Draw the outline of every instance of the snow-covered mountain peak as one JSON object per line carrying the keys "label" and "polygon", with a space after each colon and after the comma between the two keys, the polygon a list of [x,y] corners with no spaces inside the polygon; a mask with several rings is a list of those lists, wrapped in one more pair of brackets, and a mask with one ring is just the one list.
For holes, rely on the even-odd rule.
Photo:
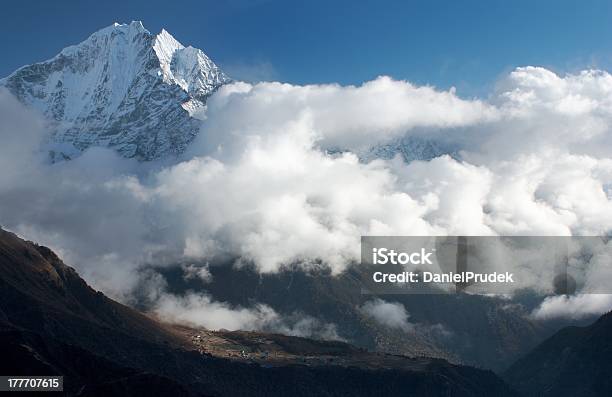
{"label": "snow-covered mountain peak", "polygon": [[[199,99],[203,99],[214,89],[220,80],[224,81],[228,80],[223,73],[204,52],[199,49],[189,46],[185,47],[170,34],[166,30],[162,29],[160,33],[156,35],[153,47],[159,59],[164,78],[167,81],[178,85],[191,96]],[[192,113],[194,104],[192,102],[190,106],[183,106]],[[195,108],[199,107],[195,104]]]}
{"label": "snow-covered mountain peak", "polygon": [[162,68],[170,74],[170,65],[173,57],[176,51],[184,48],[184,46],[179,42],[169,33],[163,28],[160,33],[156,35],[154,43],[153,48],[159,59]]}
{"label": "snow-covered mountain peak", "polygon": [[121,44],[121,42],[128,42],[138,35],[150,35],[150,32],[144,28],[143,24],[139,21],[134,21],[129,24],[120,24],[116,22],[91,34],[88,38],[78,44],[69,46],[62,50],[59,55],[71,55],[83,47],[89,45],[95,45],[107,41],[116,44]]}
{"label": "snow-covered mountain peak", "polygon": [[202,51],[192,47],[185,47],[164,29],[157,35],[151,34],[139,20],[127,24],[115,23],[96,32],[80,43],[66,48],[50,60],[22,67],[0,82],[0,86],[5,86],[22,102],[42,112],[49,121],[49,148],[54,160],[69,158],[92,146],[106,146],[114,148],[125,157],[135,157],[142,160],[150,160],[181,153],[198,132],[198,122],[190,116],[204,105],[208,96],[229,79]]}

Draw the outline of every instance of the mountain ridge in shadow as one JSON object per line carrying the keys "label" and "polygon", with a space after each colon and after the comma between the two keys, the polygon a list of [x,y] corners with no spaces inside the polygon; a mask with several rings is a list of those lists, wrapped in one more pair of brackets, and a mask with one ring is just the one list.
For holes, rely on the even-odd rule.
{"label": "mountain ridge in shadow", "polygon": [[610,359],[612,355],[612,312],[608,312],[590,325],[581,327],[575,326],[565,327],[543,342],[530,352],[515,362],[504,374],[505,379],[526,396],[572,396],[576,397],[587,396],[612,396],[612,363]]}
{"label": "mountain ridge in shadow", "polygon": [[[183,337],[170,327],[110,299],[88,286],[73,269],[67,266],[49,249],[21,239],[15,235],[0,229],[0,344],[9,359],[2,360],[1,373],[21,375],[63,374],[66,395],[165,395],[169,393],[192,396],[298,396],[321,395],[334,396],[387,395],[444,396],[484,396],[489,395],[514,396],[514,391],[492,372],[449,363],[443,360],[423,358],[407,359],[419,364],[419,369],[410,370],[399,368],[366,369],[353,366],[329,365],[288,365],[264,366],[254,362],[239,362],[200,353]],[[293,343],[289,336],[284,343]]]}

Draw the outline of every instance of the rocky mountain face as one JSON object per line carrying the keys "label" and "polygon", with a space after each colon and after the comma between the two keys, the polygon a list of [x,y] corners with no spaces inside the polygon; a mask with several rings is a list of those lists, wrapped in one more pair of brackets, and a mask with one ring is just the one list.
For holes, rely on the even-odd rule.
{"label": "rocky mountain face", "polygon": [[359,154],[360,159],[367,162],[376,159],[390,159],[399,155],[404,161],[408,163],[415,160],[429,160],[444,155],[449,155],[458,159],[460,148],[458,145],[431,138],[427,138],[416,136],[403,136],[394,139],[387,143],[376,145]]}
{"label": "rocky mountain face", "polygon": [[[501,379],[491,372],[449,363],[439,359],[402,357],[370,353],[341,342],[317,342],[301,338],[250,333],[220,333],[215,336],[221,341],[205,348],[215,350],[213,354],[206,352],[189,337],[204,331],[170,327],[116,302],[89,287],[72,268],[65,265],[50,249],[22,240],[13,234],[0,229],[0,348],[4,356],[0,363],[0,372],[13,375],[64,375],[65,395],[92,396],[115,395],[244,396],[308,396],[315,395],[338,396],[389,396],[409,394],[415,396],[512,396],[516,395]],[[268,340],[277,350],[276,361],[225,358],[225,341],[229,341],[229,349],[237,343],[256,350],[263,343],[270,350]],[[315,362],[304,362],[298,358],[316,354],[326,359]]]}
{"label": "rocky mountain face", "polygon": [[198,110],[205,106],[206,100],[217,88],[231,80],[200,49],[185,47],[164,30],[155,35],[146,30],[140,21],[129,24],[114,24],[96,32],[79,44],[65,48],[52,59],[23,67],[0,81],[0,86],[4,86],[22,102],[42,112],[49,124],[50,135],[48,147],[53,161],[72,158],[91,146],[111,147],[125,157],[141,160],[153,160],[180,154],[198,133],[199,124],[195,116]]}
{"label": "rocky mountain face", "polygon": [[576,397],[597,396],[612,396],[612,364],[610,360],[612,353],[612,312],[604,315],[591,325],[584,327],[567,327],[561,330],[543,342],[529,353],[520,359],[505,372],[504,377],[526,396],[572,396]]}

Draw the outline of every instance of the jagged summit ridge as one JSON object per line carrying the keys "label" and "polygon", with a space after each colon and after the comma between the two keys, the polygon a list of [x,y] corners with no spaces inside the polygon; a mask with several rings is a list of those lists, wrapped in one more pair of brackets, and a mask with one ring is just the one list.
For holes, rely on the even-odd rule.
{"label": "jagged summit ridge", "polygon": [[67,47],[52,59],[22,67],[0,82],[22,102],[42,112],[48,121],[49,131],[48,148],[54,161],[73,157],[91,146],[113,147],[124,157],[134,157],[140,160],[152,160],[180,154],[198,132],[199,126],[193,114],[205,105],[206,99],[220,86],[231,80],[200,49],[184,46],[165,30],[156,35],[151,34],[138,20],[128,24],[113,24],[94,33],[81,43]]}

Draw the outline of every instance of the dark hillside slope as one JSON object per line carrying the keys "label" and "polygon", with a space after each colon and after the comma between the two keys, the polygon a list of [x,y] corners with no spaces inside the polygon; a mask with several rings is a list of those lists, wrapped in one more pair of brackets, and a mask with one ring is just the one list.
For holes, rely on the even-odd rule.
{"label": "dark hillside slope", "polygon": [[604,315],[591,325],[584,327],[566,327],[545,341],[528,354],[519,360],[506,371],[505,378],[519,390],[530,396],[612,396],[612,312]]}
{"label": "dark hillside slope", "polygon": [[[4,374],[25,375],[64,374],[67,395],[132,395],[255,396],[306,396],[310,395],[337,396],[379,395],[458,396],[514,395],[507,385],[491,372],[432,359],[399,359],[402,363],[395,368],[369,369],[330,364],[265,366],[257,363],[239,362],[198,353],[185,337],[170,327],[116,302],[89,287],[72,268],[67,266],[49,249],[21,239],[13,234],[0,230],[0,348],[3,353],[0,370]],[[302,339],[295,339],[294,350],[305,344]],[[343,352],[355,351],[349,345],[337,347]],[[285,338],[282,343],[291,345],[292,338]]]}

